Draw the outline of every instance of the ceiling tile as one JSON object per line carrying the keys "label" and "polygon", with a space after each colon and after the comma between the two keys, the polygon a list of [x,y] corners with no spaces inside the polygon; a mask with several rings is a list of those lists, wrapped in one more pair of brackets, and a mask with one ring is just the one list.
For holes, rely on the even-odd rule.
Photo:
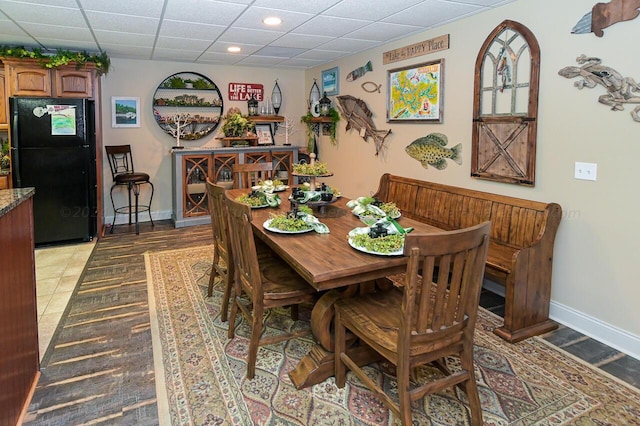
{"label": "ceiling tile", "polygon": [[101,46],[112,44],[117,44],[125,46],[140,46],[153,47],[155,40],[155,36],[151,35],[133,34],[131,33],[127,34],[119,32],[99,30],[94,31],[94,33]]}
{"label": "ceiling tile", "polygon": [[319,47],[328,50],[347,52],[358,52],[372,48],[378,45],[380,43],[373,41],[355,39],[337,38]]}
{"label": "ceiling tile", "polygon": [[152,0],[107,0],[79,0],[85,11],[107,12],[128,15],[146,17],[160,18],[163,8],[164,1]]}
{"label": "ceiling tile", "polygon": [[212,42],[208,40],[189,39],[174,37],[168,37],[162,36],[157,39],[156,48],[177,49],[183,49],[193,51],[197,51],[200,53],[208,49]]}
{"label": "ceiling tile", "polygon": [[164,36],[179,36],[184,37],[186,34],[190,38],[202,40],[210,40],[212,41],[216,39],[224,32],[227,27],[226,26],[205,24],[192,23],[188,23],[180,21],[167,20],[165,19],[161,26],[159,35]]}
{"label": "ceiling tile", "polygon": [[61,28],[70,27],[75,27],[86,28],[86,23],[79,9],[43,5],[36,7],[29,3],[2,1],[0,4],[0,10],[8,17],[20,23],[32,23],[56,25]]}
{"label": "ceiling tile", "polygon": [[384,42],[400,37],[404,37],[416,32],[423,31],[424,29],[420,27],[382,22],[375,22],[368,25],[346,35],[346,37],[354,39],[370,40]]}
{"label": "ceiling tile", "polygon": [[371,21],[367,21],[323,16],[317,16],[294,30],[291,32],[298,34],[306,34],[339,37],[356,30],[369,24]]}
{"label": "ceiling tile", "polygon": [[[251,7],[234,22],[234,26],[243,28],[247,28],[285,32],[294,29],[315,16],[313,14],[284,11],[280,11],[272,9],[255,7]],[[276,16],[282,19],[282,24],[277,26],[269,26],[263,23],[263,19],[270,16]]]}
{"label": "ceiling tile", "polygon": [[338,17],[376,21],[384,18],[389,15],[394,14],[416,4],[420,3],[424,0],[411,0],[377,2],[373,8],[371,0],[350,0],[343,1],[330,8],[324,12],[325,15]]}
{"label": "ceiling tile", "polygon": [[199,23],[221,25],[229,25],[247,8],[244,5],[226,2],[215,1],[191,0],[169,0],[165,13],[164,18],[181,21]]}
{"label": "ceiling tile", "polygon": [[250,44],[259,41],[263,44],[268,44],[285,34],[281,32],[257,30],[252,29],[232,28],[223,33],[218,40],[223,42],[238,43],[245,43]]}
{"label": "ceiling tile", "polygon": [[316,14],[321,12],[340,2],[340,0],[308,0],[304,1],[296,0],[255,0],[252,6],[261,7],[265,7],[279,10],[300,12]]}
{"label": "ceiling tile", "polygon": [[151,18],[117,14],[98,12],[86,12],[88,18],[91,23],[91,27],[95,30],[106,30],[114,32],[118,32],[155,35],[160,21],[156,18]]}
{"label": "ceiling tile", "polygon": [[386,22],[409,25],[428,27],[441,23],[447,22],[457,17],[464,16],[475,13],[480,10],[478,6],[458,3],[454,3],[437,0],[427,0],[417,5],[409,8],[382,20]]}
{"label": "ceiling tile", "polygon": [[333,37],[320,36],[314,35],[294,34],[288,33],[279,38],[271,43],[271,46],[294,47],[311,49],[317,47],[334,39]]}

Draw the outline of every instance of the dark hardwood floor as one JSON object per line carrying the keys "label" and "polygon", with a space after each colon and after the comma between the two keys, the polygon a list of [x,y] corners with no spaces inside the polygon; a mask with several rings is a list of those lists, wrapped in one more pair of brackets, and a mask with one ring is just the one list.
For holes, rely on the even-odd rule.
{"label": "dark hardwood floor", "polygon": [[[26,425],[114,424],[139,425],[154,425],[158,423],[146,283],[146,274],[143,254],[147,251],[159,251],[211,244],[211,229],[208,225],[175,229],[171,221],[158,221],[153,229],[148,222],[141,224],[140,235],[135,235],[134,226],[117,225],[113,234],[107,234],[101,238],[88,262],[42,362],[42,374],[25,420]],[[640,362],[563,326],[543,337],[550,342],[635,386],[640,388]],[[503,314],[504,298],[484,290],[480,305],[499,315]]]}

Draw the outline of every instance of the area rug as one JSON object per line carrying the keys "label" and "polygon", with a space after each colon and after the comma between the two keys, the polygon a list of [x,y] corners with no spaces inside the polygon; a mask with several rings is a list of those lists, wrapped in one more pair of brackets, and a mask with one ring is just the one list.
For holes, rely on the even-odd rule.
{"label": "area rug", "polygon": [[[211,298],[206,297],[213,247],[208,246],[145,254],[152,324],[156,379],[161,425],[396,425],[399,421],[352,374],[348,373],[346,386],[342,389],[336,387],[333,378],[303,390],[296,390],[287,375],[314,344],[312,336],[259,348],[255,379],[247,380],[245,376],[249,329],[244,320],[238,321],[235,339],[227,339],[227,324],[220,321],[222,289],[218,282]],[[531,338],[517,344],[508,344],[493,334],[492,330],[501,324],[501,319],[481,308],[475,338],[475,355],[476,371],[485,425],[640,425],[640,392],[537,338]],[[457,389],[450,389],[413,403],[413,425],[470,425],[465,395]],[[266,333],[277,333],[296,327],[308,326],[309,315],[302,312],[298,321],[292,322],[286,309],[268,313]],[[368,374],[393,394],[396,384],[391,367],[383,362],[367,367]],[[417,380],[424,380],[438,372],[434,369],[424,368],[418,371]]]}

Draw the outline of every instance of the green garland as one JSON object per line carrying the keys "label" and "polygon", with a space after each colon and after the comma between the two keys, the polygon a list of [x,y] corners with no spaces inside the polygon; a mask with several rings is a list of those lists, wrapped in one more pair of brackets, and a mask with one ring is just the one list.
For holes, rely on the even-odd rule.
{"label": "green garland", "polygon": [[[341,119],[339,113],[335,108],[330,108],[329,113],[329,117],[331,118],[330,131],[330,140],[333,145],[337,144],[336,143],[337,122]],[[314,136],[313,127],[315,123],[311,122],[314,117],[309,111],[307,114],[301,117],[301,122],[305,123],[307,127],[306,136],[307,136],[308,146],[313,146],[313,138]],[[317,123],[323,125],[326,123]]]}
{"label": "green garland", "polygon": [[98,54],[91,54],[85,51],[79,52],[74,52],[66,50],[58,49],[55,54],[50,54],[44,53],[40,48],[34,48],[30,50],[22,46],[16,46],[0,45],[0,57],[24,59],[36,59],[42,68],[54,68],[75,63],[76,69],[80,69],[87,63],[91,63],[95,64],[98,75],[108,74],[110,66],[110,60],[105,52]]}

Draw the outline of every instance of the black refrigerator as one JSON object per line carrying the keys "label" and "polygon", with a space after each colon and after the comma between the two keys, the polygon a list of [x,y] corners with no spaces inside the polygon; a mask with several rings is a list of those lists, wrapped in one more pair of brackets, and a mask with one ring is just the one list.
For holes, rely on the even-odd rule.
{"label": "black refrigerator", "polygon": [[10,99],[10,122],[13,187],[35,187],[34,210],[35,244],[40,246],[92,240],[97,230],[96,148],[95,144],[94,102],[88,99],[40,98],[17,97]]}

